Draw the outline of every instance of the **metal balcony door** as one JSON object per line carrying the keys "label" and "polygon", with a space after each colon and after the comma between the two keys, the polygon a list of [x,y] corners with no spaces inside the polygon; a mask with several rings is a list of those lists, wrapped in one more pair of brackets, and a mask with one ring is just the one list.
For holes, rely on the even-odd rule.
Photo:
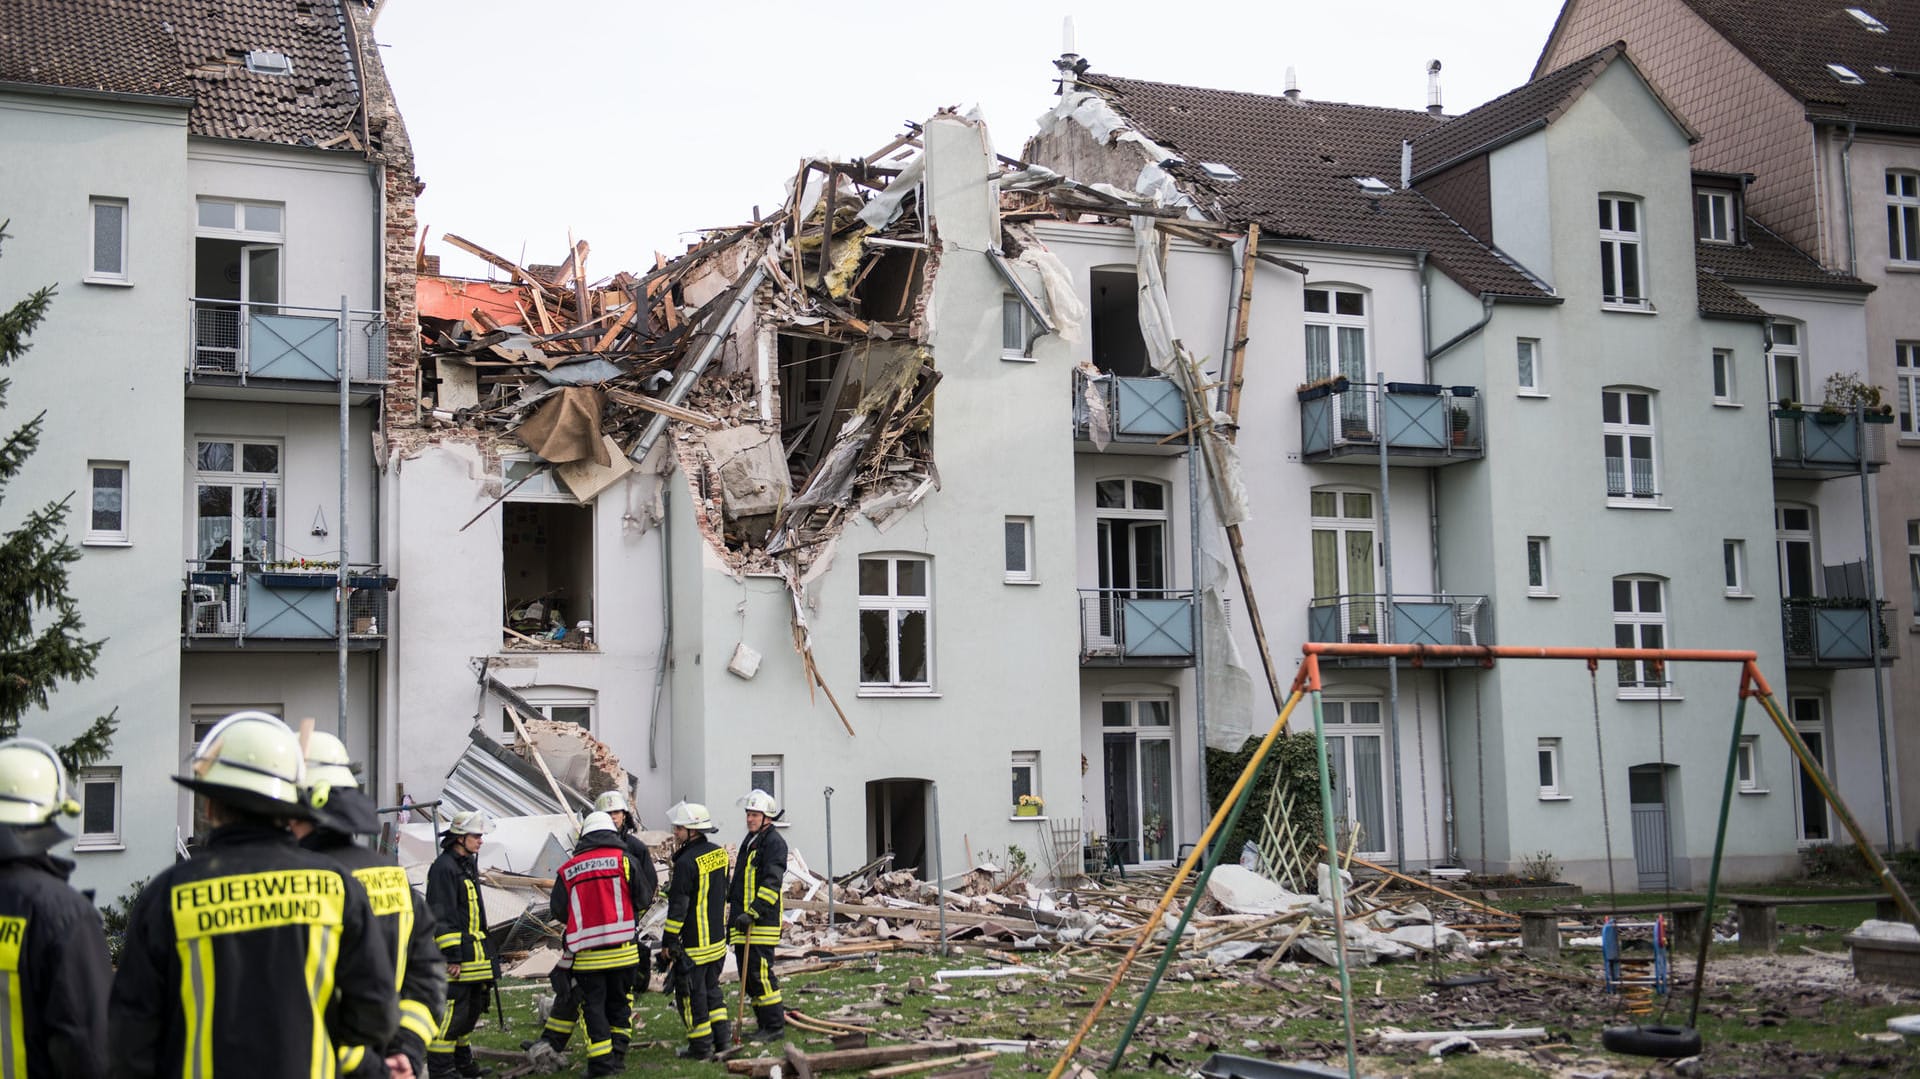
{"label": "metal balcony door", "polygon": [[1781,505],[1776,508],[1777,536],[1780,578],[1783,596],[1791,598],[1819,596],[1820,592],[1817,570],[1819,564],[1813,525],[1814,513],[1812,507]]}
{"label": "metal balcony door", "polygon": [[1630,806],[1638,891],[1665,890],[1670,884],[1670,837],[1664,772],[1660,766],[1640,766],[1629,770]]}

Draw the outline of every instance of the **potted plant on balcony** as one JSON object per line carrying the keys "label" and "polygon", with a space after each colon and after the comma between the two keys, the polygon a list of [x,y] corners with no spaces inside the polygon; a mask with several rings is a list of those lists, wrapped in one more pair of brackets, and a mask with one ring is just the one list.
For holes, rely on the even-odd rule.
{"label": "potted plant on balcony", "polygon": [[1452,445],[1458,447],[1467,445],[1471,426],[1471,413],[1465,406],[1455,405],[1450,408],[1450,424]]}
{"label": "potted plant on balcony", "polygon": [[1300,384],[1297,388],[1297,399],[1304,402],[1347,391],[1351,382],[1345,374],[1336,374]]}
{"label": "potted plant on balcony", "polygon": [[1855,372],[1835,372],[1827,377],[1824,384],[1824,398],[1815,419],[1824,423],[1838,423],[1858,408],[1865,414],[1880,415],[1883,407],[1881,389],[1866,382]]}
{"label": "potted plant on balcony", "polygon": [[1040,816],[1044,807],[1044,802],[1038,795],[1024,794],[1018,797],[1014,810],[1014,816],[1031,817]]}

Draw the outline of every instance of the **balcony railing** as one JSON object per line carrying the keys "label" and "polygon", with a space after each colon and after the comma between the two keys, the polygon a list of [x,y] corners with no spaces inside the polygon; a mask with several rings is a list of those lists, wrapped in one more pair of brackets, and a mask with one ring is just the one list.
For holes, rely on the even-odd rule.
{"label": "balcony railing", "polygon": [[1300,390],[1302,454],[1304,460],[1377,459],[1383,440],[1389,457],[1395,463],[1441,465],[1485,456],[1481,400],[1472,386],[1446,387],[1431,384],[1387,383],[1383,394],[1379,386],[1337,381]]}
{"label": "balcony railing", "polygon": [[1771,429],[1772,453],[1776,473],[1789,476],[1802,473],[1833,475],[1859,471],[1863,460],[1870,468],[1886,463],[1884,429],[1887,424],[1882,417],[1868,416],[1863,424],[1860,416],[1850,412],[1838,413],[1777,408],[1772,412]]}
{"label": "balcony railing", "polygon": [[1385,643],[1431,645],[1493,645],[1490,608],[1485,595],[1402,594],[1391,597],[1392,633],[1386,632],[1389,597],[1384,594],[1350,594],[1315,598],[1309,603],[1307,641],[1314,643]]}
{"label": "balcony railing", "polygon": [[1194,660],[1195,624],[1192,591],[1084,589],[1080,590],[1081,660],[1085,666],[1191,666]]}
{"label": "balcony railing", "polygon": [[1877,633],[1880,659],[1884,663],[1895,657],[1893,637],[1886,632],[1886,602],[1863,599],[1822,597],[1791,597],[1781,599],[1785,658],[1789,667],[1852,668],[1873,666],[1873,633]]}
{"label": "balcony railing", "polygon": [[1075,371],[1073,389],[1073,416],[1076,441],[1091,441],[1103,418],[1108,439],[1115,443],[1153,444],[1184,448],[1186,444],[1186,408],[1180,388],[1169,378],[1106,376],[1091,378],[1081,371]]}
{"label": "balcony railing", "polygon": [[381,313],[349,311],[343,328],[340,310],[197,298],[190,300],[192,334],[186,362],[189,378],[231,376],[244,384],[248,379],[270,379],[291,382],[338,383],[341,345],[345,345],[349,379],[355,382],[384,382],[387,368],[386,323]]}
{"label": "balcony railing", "polygon": [[[222,641],[238,644],[254,641],[334,641],[340,600],[337,570],[286,569],[255,563],[189,561],[187,565],[182,601],[182,634],[188,647],[197,641]],[[397,583],[378,565],[350,565],[346,598],[347,633],[357,647],[377,647],[389,631],[388,597]]]}

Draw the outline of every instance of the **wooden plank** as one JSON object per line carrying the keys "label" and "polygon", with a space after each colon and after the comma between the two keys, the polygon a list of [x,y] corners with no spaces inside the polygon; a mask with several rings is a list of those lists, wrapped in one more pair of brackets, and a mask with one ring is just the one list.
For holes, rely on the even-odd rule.
{"label": "wooden plank", "polygon": [[[1388,867],[1357,856],[1350,856],[1349,861],[1392,878],[1446,897],[1483,913],[1511,921],[1519,921],[1520,917],[1468,898],[1436,885],[1401,874]],[[1325,844],[1317,844],[1318,850],[1325,851]]]}
{"label": "wooden plank", "polygon": [[519,737],[528,745],[531,755],[541,774],[546,780],[553,795],[572,825],[576,830],[580,825],[580,819],[567,799],[534,742],[528,735],[519,712],[508,702],[496,694],[508,714]]}
{"label": "wooden plank", "polygon": [[611,402],[624,406],[638,408],[710,430],[719,428],[723,423],[720,419],[697,411],[674,405],[662,400],[617,387],[604,387],[603,392]]}
{"label": "wooden plank", "polygon": [[975,1052],[920,1061],[874,1069],[866,1073],[870,1078],[903,1076],[937,1068],[991,1060],[1000,1054],[992,1050],[985,1050]]}
{"label": "wooden plank", "polygon": [[596,345],[593,351],[602,352],[609,350],[640,308],[641,304],[630,300],[625,309]]}
{"label": "wooden plank", "polygon": [[916,1060],[950,1053],[963,1047],[956,1041],[931,1042],[809,1053],[790,1043],[786,1049],[786,1058],[800,1079],[812,1079],[813,1075],[825,1071],[863,1069],[899,1061]]}
{"label": "wooden plank", "polygon": [[545,284],[529,271],[515,263],[455,234],[443,232],[442,240],[447,243],[509,273],[516,280],[532,285],[536,292],[547,288]]}
{"label": "wooden plank", "polygon": [[1244,377],[1246,351],[1250,336],[1248,328],[1261,229],[1256,222],[1247,227],[1245,255],[1241,265],[1242,279],[1237,304],[1235,331],[1228,382],[1227,411],[1231,425],[1226,434],[1230,442],[1237,440],[1237,429]]}

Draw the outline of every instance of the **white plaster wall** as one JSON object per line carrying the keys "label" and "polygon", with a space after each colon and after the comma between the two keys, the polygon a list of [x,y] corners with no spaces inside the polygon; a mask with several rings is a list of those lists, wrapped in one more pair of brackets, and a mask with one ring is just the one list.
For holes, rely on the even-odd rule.
{"label": "white plaster wall", "polygon": [[[351,155],[194,138],[188,156],[193,195],[282,203],[286,204],[282,299],[291,306],[337,310],[343,293],[355,310],[379,310],[380,296],[374,245],[382,233],[379,224],[380,201],[368,176],[366,162]],[[190,235],[196,218],[192,198],[179,207]]]}
{"label": "white plaster wall", "polygon": [[[90,459],[128,461],[130,547],[86,546],[69,575],[88,638],[106,638],[93,679],[56,690],[47,714],[27,716],[24,732],[61,743],[116,706],[120,725],[107,766],[122,767],[122,851],[78,853],[75,883],[110,899],[172,861],[173,786],[164,779],[177,766],[177,718],[171,704],[180,675],[178,513],[181,377],[191,248],[179,207],[190,204],[185,109],[0,92],[0,190],[6,193],[9,238],[0,249],[0,307],[8,307],[40,285],[58,286],[47,318],[29,340],[33,349],[3,373],[12,382],[0,429],[10,431],[45,409],[40,447],[0,501],[0,530],[15,527],[30,510],[73,494],[66,533],[77,546],[86,529]],[[90,196],[127,198],[129,287],[83,284],[91,263]]]}
{"label": "white plaster wall", "polygon": [[1555,209],[1546,198],[1510,197],[1517,192],[1543,192],[1547,190],[1548,164],[1547,153],[1548,141],[1544,133],[1536,133],[1498,148],[1487,156],[1493,235],[1500,250],[1537,275],[1552,289],[1553,241],[1550,232]]}
{"label": "white plaster wall", "polygon": [[[340,435],[337,405],[299,404],[260,401],[191,399],[185,402],[185,431],[178,453],[183,477],[179,498],[181,560],[196,558],[196,443],[201,439],[244,438],[279,442],[281,449],[280,557],[336,561],[339,554]],[[378,538],[374,526],[378,480],[372,462],[372,409],[350,408],[347,441],[348,516],[347,531],[349,562],[356,564],[377,562]],[[312,535],[317,510],[328,526],[327,536]]]}
{"label": "white plaster wall", "polygon": [[[488,658],[501,682],[514,687],[572,687],[596,693],[595,731],[640,781],[639,813],[651,823],[665,806],[663,773],[648,768],[647,737],[661,632],[659,530],[640,531],[650,479],[631,474],[595,499],[593,528],[595,652],[503,651],[502,513],[489,505],[502,491],[498,467],[471,444],[446,442],[397,458],[390,464],[387,526],[393,539],[387,556],[391,574],[399,579],[392,644],[398,653],[393,771],[382,782],[400,784],[419,801],[435,797],[447,772],[468,744],[478,699],[472,659]],[[498,704],[489,700],[482,719],[489,735],[501,740]]]}

